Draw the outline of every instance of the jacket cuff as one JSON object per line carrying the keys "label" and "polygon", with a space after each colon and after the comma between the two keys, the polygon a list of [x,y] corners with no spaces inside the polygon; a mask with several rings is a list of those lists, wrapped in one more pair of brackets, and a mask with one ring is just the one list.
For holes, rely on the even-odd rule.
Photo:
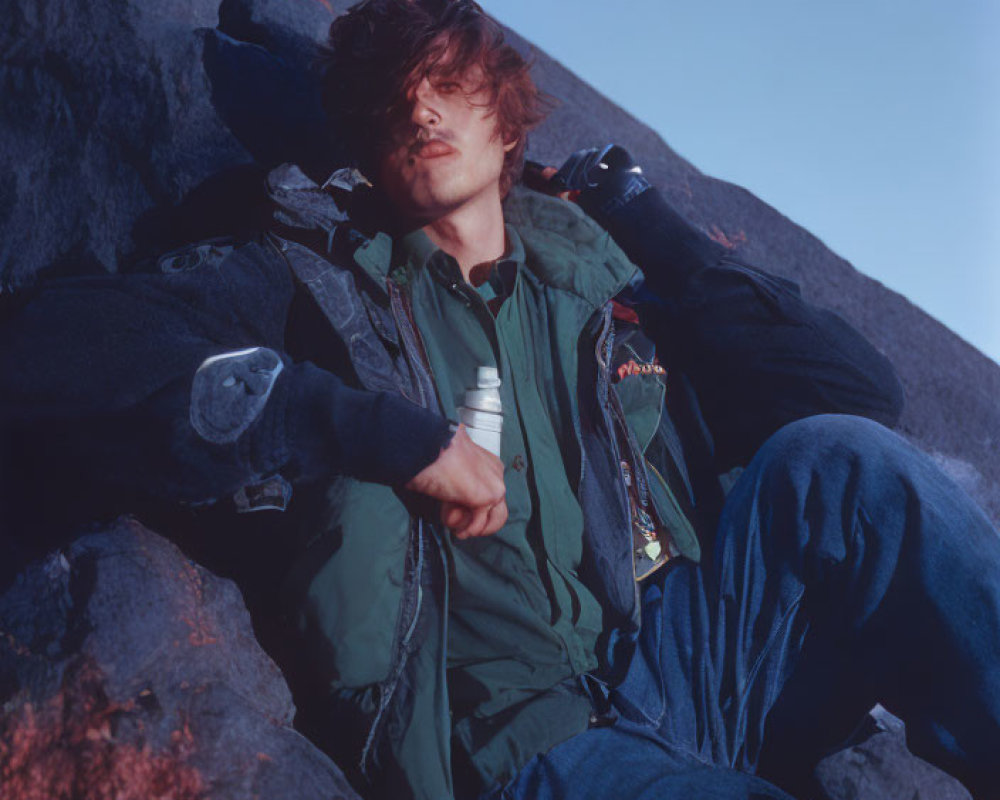
{"label": "jacket cuff", "polygon": [[291,366],[291,383],[285,423],[294,477],[305,480],[314,479],[326,474],[340,473],[362,480],[391,485],[404,484],[436,460],[453,435],[446,420],[398,395],[360,390],[348,387],[334,374],[308,363]]}

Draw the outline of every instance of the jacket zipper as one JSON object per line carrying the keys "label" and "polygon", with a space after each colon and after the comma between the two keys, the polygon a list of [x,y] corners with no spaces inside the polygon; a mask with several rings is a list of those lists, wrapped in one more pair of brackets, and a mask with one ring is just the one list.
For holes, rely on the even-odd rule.
{"label": "jacket zipper", "polygon": [[[600,406],[612,453],[617,467],[619,486],[624,488],[626,482],[621,463],[621,451],[614,433],[614,416],[617,411],[610,381],[610,366],[613,349],[614,333],[613,320],[610,306],[605,306],[603,325],[595,346],[598,368],[598,401]],[[641,625],[641,599],[639,584],[635,580],[634,557],[632,545],[632,524],[629,504],[627,498],[622,509],[624,513],[624,524],[623,529],[632,567],[629,580],[633,587],[634,612]]]}
{"label": "jacket zipper", "polygon": [[367,775],[368,763],[384,722],[385,715],[390,705],[408,660],[410,647],[417,625],[422,607],[423,595],[422,578],[425,556],[425,538],[422,519],[417,519],[414,526],[416,533],[416,555],[415,564],[412,570],[412,578],[416,586],[414,608],[398,647],[399,656],[395,666],[388,678],[379,685],[379,704],[369,730],[361,755],[359,765],[363,775]]}
{"label": "jacket zipper", "polygon": [[408,302],[392,280],[386,280],[390,301],[390,305],[402,342],[405,359],[410,371],[420,404],[424,409],[433,410],[431,402],[436,402],[437,397],[426,353],[415,327]]}
{"label": "jacket zipper", "polygon": [[[379,685],[379,704],[369,730],[361,755],[359,764],[362,774],[367,775],[367,768],[379,738],[389,708],[409,658],[411,645],[423,607],[423,574],[426,556],[424,520],[419,517],[411,527],[411,536],[415,530],[416,542],[416,559],[410,575],[410,585],[415,587],[415,598],[412,617],[408,623],[397,648],[398,658],[394,667],[388,678]],[[437,398],[432,376],[424,348],[416,331],[407,301],[394,282],[387,279],[387,288],[394,319],[402,342],[407,364],[422,407],[431,409],[430,401]]]}

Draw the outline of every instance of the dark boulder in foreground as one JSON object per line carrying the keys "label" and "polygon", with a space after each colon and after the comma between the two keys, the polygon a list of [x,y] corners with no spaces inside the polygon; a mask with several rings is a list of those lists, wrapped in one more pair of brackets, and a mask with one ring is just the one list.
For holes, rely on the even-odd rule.
{"label": "dark boulder in foreground", "polygon": [[16,800],[105,800],[286,798],[290,800],[357,800],[335,764],[291,727],[295,709],[280,671],[257,644],[238,588],[187,560],[175,546],[131,520],[121,520],[108,530],[90,534],[24,571],[0,600],[0,697],[5,711],[0,719],[0,797]]}

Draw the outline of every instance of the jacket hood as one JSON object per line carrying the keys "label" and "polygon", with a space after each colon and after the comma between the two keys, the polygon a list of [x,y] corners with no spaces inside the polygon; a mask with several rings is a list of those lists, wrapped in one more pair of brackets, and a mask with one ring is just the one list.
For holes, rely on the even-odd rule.
{"label": "jacket hood", "polygon": [[[504,204],[505,221],[516,228],[522,240],[529,267],[544,284],[575,294],[598,308],[620,292],[638,271],[605,230],[592,220],[574,203],[539,193],[521,186],[513,187]],[[580,263],[603,263],[607,270],[579,269]]]}

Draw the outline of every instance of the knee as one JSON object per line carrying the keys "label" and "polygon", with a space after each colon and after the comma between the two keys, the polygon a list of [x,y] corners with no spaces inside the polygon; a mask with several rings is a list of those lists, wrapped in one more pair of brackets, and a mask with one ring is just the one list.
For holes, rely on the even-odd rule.
{"label": "knee", "polygon": [[898,435],[873,420],[858,416],[829,414],[808,417],[786,425],[769,438],[761,448],[755,460],[763,461],[768,467],[778,466],[798,472],[803,471],[808,473],[837,471],[838,464],[850,468],[866,467],[891,468],[895,471],[912,462],[914,456],[920,457],[912,446]]}
{"label": "knee", "polygon": [[775,445],[783,449],[799,452],[804,451],[838,449],[862,451],[875,447],[895,446],[897,441],[901,441],[897,435],[879,423],[865,417],[836,414],[825,414],[807,417],[788,424],[775,433],[764,446]]}
{"label": "knee", "polygon": [[[883,426],[866,418],[844,415],[818,415],[790,423],[771,436],[761,447],[727,500],[729,513],[750,513],[768,542],[781,542],[784,552],[800,553],[807,544],[826,561],[840,563],[846,556],[849,541],[853,541],[860,520],[890,515],[895,519],[906,505],[912,465],[905,452],[912,449],[906,442]],[[894,535],[887,526],[886,536]]]}

